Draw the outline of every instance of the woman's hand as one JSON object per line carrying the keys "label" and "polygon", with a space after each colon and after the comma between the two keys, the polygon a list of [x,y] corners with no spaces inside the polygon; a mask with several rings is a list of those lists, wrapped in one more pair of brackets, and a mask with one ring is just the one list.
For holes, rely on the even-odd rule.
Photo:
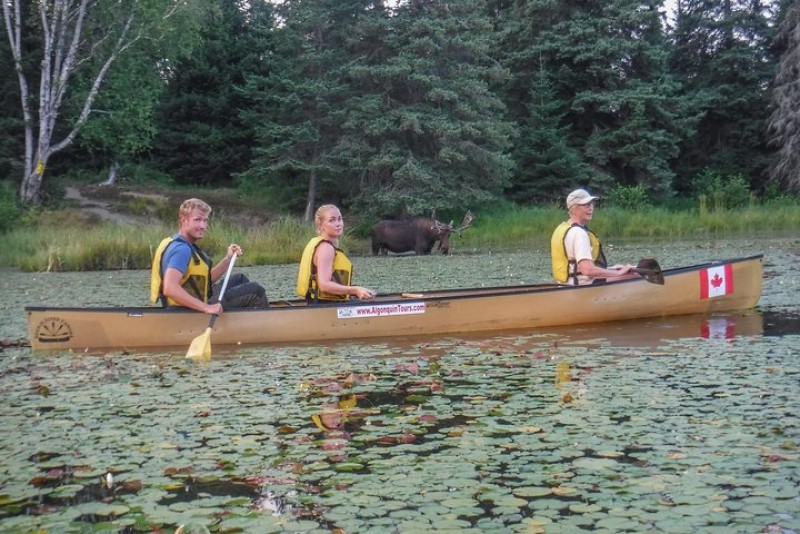
{"label": "woman's hand", "polygon": [[351,286],[351,288],[354,292],[354,296],[362,300],[366,300],[374,298],[377,294],[373,290],[359,286]]}

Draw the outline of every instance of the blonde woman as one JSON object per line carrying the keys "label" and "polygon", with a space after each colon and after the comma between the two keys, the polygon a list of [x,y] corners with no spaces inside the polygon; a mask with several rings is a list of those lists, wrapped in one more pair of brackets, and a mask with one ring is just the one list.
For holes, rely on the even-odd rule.
{"label": "blonde woman", "polygon": [[310,240],[304,250],[298,271],[297,294],[310,302],[327,301],[345,301],[353,297],[360,299],[371,299],[376,295],[373,290],[352,284],[352,263],[339,247],[339,240],[345,230],[341,213],[338,207],[329,204],[318,207],[315,216],[315,221],[318,235]]}

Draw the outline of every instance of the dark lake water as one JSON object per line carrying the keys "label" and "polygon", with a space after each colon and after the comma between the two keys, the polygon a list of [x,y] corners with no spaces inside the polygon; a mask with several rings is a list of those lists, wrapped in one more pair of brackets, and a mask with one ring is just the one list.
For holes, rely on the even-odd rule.
{"label": "dark lake water", "polygon": [[[28,348],[10,347],[0,352],[0,429],[0,532],[174,532],[182,524],[185,532],[490,532],[563,533],[598,532],[739,533],[800,532],[800,240],[762,238],[690,241],[666,245],[627,244],[609,247],[612,262],[656,256],[664,268],[756,253],[765,254],[764,294],[756,310],[709,317],[684,317],[490,335],[277,347],[216,348],[210,365],[198,365],[176,354],[32,354]],[[549,281],[547,250],[485,254],[457,250],[453,256],[354,258],[357,281],[385,293],[450,287],[508,285]],[[23,307],[27,305],[145,305],[148,272],[3,274],[0,337],[16,341],[26,336]],[[276,299],[292,297],[295,265],[243,269]]]}

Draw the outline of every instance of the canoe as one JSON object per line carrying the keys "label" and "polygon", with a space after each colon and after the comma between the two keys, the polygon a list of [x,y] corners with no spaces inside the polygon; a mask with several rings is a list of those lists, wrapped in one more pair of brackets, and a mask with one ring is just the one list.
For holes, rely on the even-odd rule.
{"label": "canoe", "polygon": [[[283,344],[407,336],[418,336],[542,328],[674,315],[705,314],[752,308],[757,304],[762,292],[763,254],[663,270],[664,284],[658,285],[641,278],[580,287],[553,284],[454,289],[382,295],[372,300],[311,305],[301,300],[272,301],[268,308],[225,311],[216,322],[212,334],[214,345]],[[28,332],[32,350],[65,350],[132,349],[186,347],[208,327],[208,316],[193,311],[155,307],[26,307]]]}

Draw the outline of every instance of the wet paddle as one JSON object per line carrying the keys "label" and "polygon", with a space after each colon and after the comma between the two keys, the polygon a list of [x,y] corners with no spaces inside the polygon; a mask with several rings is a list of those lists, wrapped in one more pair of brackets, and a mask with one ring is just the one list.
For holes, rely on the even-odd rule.
{"label": "wet paddle", "polygon": [[[211,331],[219,315],[213,314],[206,329],[202,334],[193,339],[187,352],[186,357],[196,360],[209,360],[211,356]],[[223,297],[226,290],[231,272],[237,256],[233,255],[231,259],[225,275],[219,297],[219,302],[222,302]]]}
{"label": "wet paddle", "polygon": [[659,263],[653,258],[640,259],[638,266],[632,270],[644,277],[648,282],[659,285],[665,285],[664,277]]}

